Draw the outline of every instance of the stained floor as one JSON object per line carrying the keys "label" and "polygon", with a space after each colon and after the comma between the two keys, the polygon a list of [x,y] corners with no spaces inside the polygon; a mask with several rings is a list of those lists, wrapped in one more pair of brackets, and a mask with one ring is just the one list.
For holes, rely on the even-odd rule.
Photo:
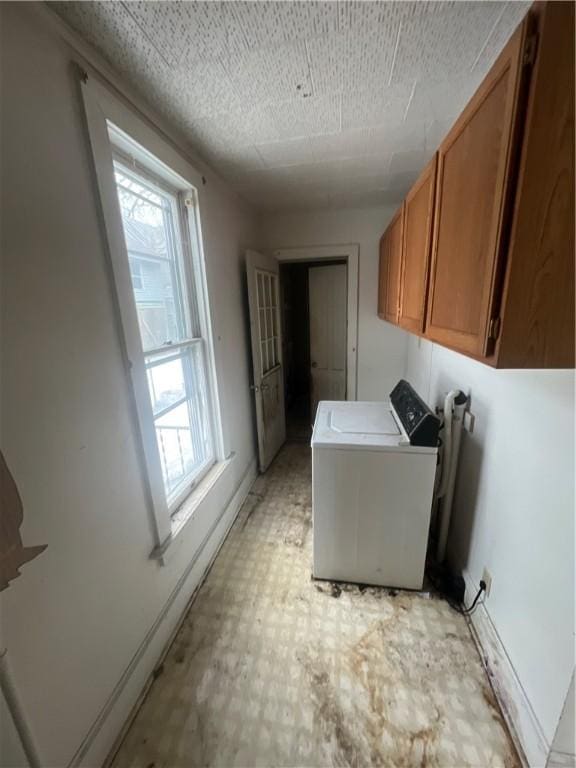
{"label": "stained floor", "polygon": [[170,768],[200,766],[391,766],[494,767],[519,768],[519,764],[465,621],[441,599],[425,595],[311,581],[311,499],[309,447],[297,442],[286,445],[268,472],[258,478],[183,625],[114,762],[114,767]]}

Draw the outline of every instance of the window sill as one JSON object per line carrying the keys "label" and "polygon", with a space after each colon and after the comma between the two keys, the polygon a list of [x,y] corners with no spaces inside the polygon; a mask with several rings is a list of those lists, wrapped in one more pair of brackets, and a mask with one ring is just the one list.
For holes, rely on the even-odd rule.
{"label": "window sill", "polygon": [[234,453],[230,457],[215,464],[198,485],[184,501],[172,517],[170,536],[163,542],[152,550],[149,558],[165,562],[167,553],[178,539],[187,524],[192,518],[196,510],[217,483],[233,460]]}

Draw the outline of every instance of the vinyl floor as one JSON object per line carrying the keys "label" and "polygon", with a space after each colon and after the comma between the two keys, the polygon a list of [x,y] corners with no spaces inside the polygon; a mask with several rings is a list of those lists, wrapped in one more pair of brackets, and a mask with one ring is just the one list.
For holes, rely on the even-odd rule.
{"label": "vinyl floor", "polygon": [[317,582],[311,579],[312,530],[310,449],[303,443],[287,443],[267,473],[258,478],[190,610],[165,661],[113,762],[114,767],[170,768],[200,766],[354,766],[521,768],[464,618],[435,595]]}

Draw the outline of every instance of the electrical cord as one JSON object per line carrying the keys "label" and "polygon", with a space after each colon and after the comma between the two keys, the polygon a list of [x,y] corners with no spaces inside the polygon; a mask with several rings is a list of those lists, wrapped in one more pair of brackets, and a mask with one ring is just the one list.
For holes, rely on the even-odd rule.
{"label": "electrical cord", "polygon": [[477,607],[478,601],[482,593],[486,591],[486,584],[484,580],[481,580],[479,588],[477,593],[470,607],[468,608],[464,607],[461,612],[465,615],[471,615]]}
{"label": "electrical cord", "polygon": [[471,604],[468,608],[464,605],[455,602],[439,584],[429,571],[427,575],[435,589],[444,597],[452,609],[461,615],[467,617],[472,615],[479,605],[483,604],[484,601],[479,603],[480,596],[486,591],[486,584],[484,580],[481,580],[479,588]]}

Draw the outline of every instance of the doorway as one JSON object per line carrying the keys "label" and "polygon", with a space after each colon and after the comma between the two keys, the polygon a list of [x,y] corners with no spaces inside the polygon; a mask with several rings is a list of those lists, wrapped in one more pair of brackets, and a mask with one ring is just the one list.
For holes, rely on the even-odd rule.
{"label": "doorway", "polygon": [[[321,399],[356,399],[357,382],[358,273],[359,245],[343,245],[280,249],[267,254],[249,250],[246,255],[247,294],[249,308],[253,379],[251,386],[254,398],[260,472],[265,472],[288,435],[293,440],[309,441],[315,410],[315,402]],[[311,345],[312,339],[320,339],[319,349]],[[289,412],[286,420],[285,395]]]}
{"label": "doorway", "polygon": [[280,263],[281,314],[283,333],[284,385],[286,412],[286,435],[289,440],[309,441],[317,405],[320,400],[344,400],[347,396],[347,327],[348,271],[346,259],[340,258]]}

